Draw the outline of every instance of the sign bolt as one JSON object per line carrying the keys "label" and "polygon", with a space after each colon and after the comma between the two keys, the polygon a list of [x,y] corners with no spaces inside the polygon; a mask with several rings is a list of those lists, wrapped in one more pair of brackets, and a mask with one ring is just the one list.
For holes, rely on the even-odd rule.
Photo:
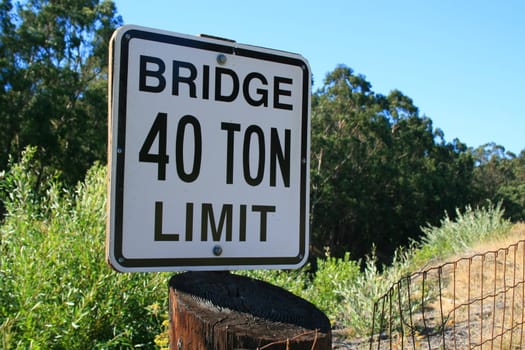
{"label": "sign bolt", "polygon": [[219,64],[224,65],[227,61],[227,57],[226,55],[221,53],[217,55],[216,59]]}
{"label": "sign bolt", "polygon": [[217,245],[213,247],[213,254],[216,256],[220,256],[222,254],[222,250],[223,251],[221,246]]}

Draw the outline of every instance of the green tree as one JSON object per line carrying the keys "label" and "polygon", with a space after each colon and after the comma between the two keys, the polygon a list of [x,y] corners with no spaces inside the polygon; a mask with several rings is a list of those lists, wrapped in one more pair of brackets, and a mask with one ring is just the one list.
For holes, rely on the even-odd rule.
{"label": "green tree", "polygon": [[354,74],[350,67],[340,66],[326,76],[323,87],[314,94],[312,100],[312,159],[311,163],[312,203],[311,221],[313,242],[317,248],[328,247],[338,255],[349,250],[354,258],[363,256],[371,251],[373,244],[377,249],[378,257],[384,261],[389,259],[394,249],[421,234],[420,227],[426,223],[437,224],[446,210],[453,216],[456,207],[465,205],[470,197],[469,191],[473,163],[465,145],[457,140],[451,144],[444,141],[442,131],[433,129],[431,118],[422,117],[410,98],[396,90],[385,96],[374,93],[364,76]]}
{"label": "green tree", "polygon": [[121,18],[117,16],[114,3],[108,0],[30,0],[14,3],[10,0],[2,0],[0,6],[0,122],[2,126],[0,130],[0,169],[6,169],[9,156],[19,160],[22,152],[27,145],[37,145],[39,163],[62,172],[64,181],[71,183],[81,179],[94,161],[105,159],[107,131],[106,103],[108,48],[109,38],[114,29],[122,23]]}
{"label": "green tree", "polygon": [[507,217],[514,221],[525,220],[525,149],[517,156],[511,152],[507,152],[503,146],[492,143],[488,143],[470,151],[475,161],[473,188],[475,195],[475,203],[482,204],[488,200],[495,202],[501,202]]}

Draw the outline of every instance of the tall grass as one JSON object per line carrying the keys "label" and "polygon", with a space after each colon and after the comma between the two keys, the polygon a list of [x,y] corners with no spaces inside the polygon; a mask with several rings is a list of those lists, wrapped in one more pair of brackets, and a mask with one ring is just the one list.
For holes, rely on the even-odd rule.
{"label": "tall grass", "polygon": [[496,205],[488,202],[487,206],[474,209],[467,207],[463,212],[456,210],[456,220],[451,220],[447,214],[442,220],[439,227],[434,227],[430,226],[423,228],[424,235],[419,249],[416,253],[414,260],[421,262],[430,261],[436,257],[450,256],[459,253],[464,252],[474,245],[488,239],[496,239],[508,233],[512,225],[508,220],[504,219],[504,212],[500,203]]}
{"label": "tall grass", "polygon": [[105,262],[106,175],[104,167],[97,165],[90,170],[84,182],[78,185],[74,191],[65,191],[57,179],[41,173],[33,160],[34,149],[28,148],[20,164],[14,164],[2,180],[2,186],[7,214],[0,230],[0,347],[5,350],[12,349],[75,349],[144,348],[154,348],[153,335],[159,330],[162,319],[159,314],[163,310],[167,292],[167,276],[159,274],[120,274],[111,270]]}

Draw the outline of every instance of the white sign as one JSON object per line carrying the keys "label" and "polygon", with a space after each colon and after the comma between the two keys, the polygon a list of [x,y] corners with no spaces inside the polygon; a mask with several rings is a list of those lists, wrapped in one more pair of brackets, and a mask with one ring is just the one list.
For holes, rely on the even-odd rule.
{"label": "white sign", "polygon": [[309,189],[310,71],[307,60],[296,54],[245,45],[210,37],[196,37],[133,26],[123,26],[116,31],[111,41],[109,146],[110,184],[107,257],[112,267],[122,272],[143,271],[215,270],[301,267],[307,259],[309,239]]}

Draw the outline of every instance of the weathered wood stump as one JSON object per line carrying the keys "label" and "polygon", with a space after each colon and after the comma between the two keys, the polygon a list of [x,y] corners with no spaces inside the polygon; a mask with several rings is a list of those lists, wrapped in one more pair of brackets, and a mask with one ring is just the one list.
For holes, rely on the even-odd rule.
{"label": "weathered wood stump", "polygon": [[232,349],[311,350],[331,349],[331,330],[328,318],[312,304],[283,289],[261,281],[224,272],[190,272],[173,276],[169,283],[170,337],[170,350]]}

